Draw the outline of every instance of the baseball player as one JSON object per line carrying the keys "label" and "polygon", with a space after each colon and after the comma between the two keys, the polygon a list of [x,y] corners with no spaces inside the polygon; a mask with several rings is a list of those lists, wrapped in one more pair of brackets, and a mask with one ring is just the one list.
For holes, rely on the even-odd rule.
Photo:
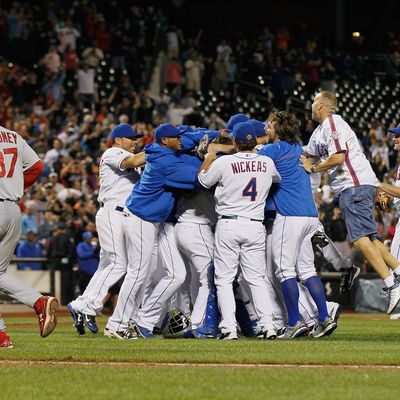
{"label": "baseball player", "polygon": [[[205,319],[207,303],[210,292],[209,279],[210,268],[213,264],[213,256],[214,238],[213,229],[215,226],[217,218],[215,211],[215,204],[213,196],[213,192],[201,190],[194,193],[190,193],[181,195],[177,202],[176,217],[177,221],[175,229],[178,248],[187,266],[191,269],[192,273],[191,295],[193,306],[191,317],[192,328],[196,337],[196,329],[203,325]],[[199,167],[202,165],[199,160]]]}
{"label": "baseball player", "polygon": [[127,331],[136,304],[135,299],[149,272],[153,249],[153,243],[157,240],[159,255],[167,273],[160,281],[146,300],[139,311],[136,328],[139,337],[152,337],[154,325],[159,321],[167,304],[175,292],[185,280],[186,270],[176,244],[174,226],[171,218],[175,204],[174,189],[181,189],[193,190],[196,184],[198,167],[187,161],[193,157],[179,153],[181,149],[181,132],[173,125],[166,123],[157,127],[154,134],[155,142],[146,146],[144,150],[146,154],[146,165],[140,180],[135,186],[127,200],[125,209],[126,221],[132,233],[127,239],[130,253],[129,267],[120,292],[119,297],[114,313],[109,319],[105,329],[105,335]]}
{"label": "baseball player", "polygon": [[282,181],[271,193],[277,212],[272,231],[272,256],[276,271],[276,275],[280,281],[288,314],[288,326],[283,337],[289,339],[299,337],[306,333],[307,328],[300,316],[299,309],[299,292],[297,277],[305,284],[318,309],[319,323],[312,332],[313,337],[320,337],[331,333],[337,326],[335,321],[329,316],[323,285],[315,270],[314,263],[314,256],[311,239],[318,227],[318,215],[312,193],[309,175],[305,173],[299,165],[299,160],[303,150],[297,142],[297,137],[299,126],[298,122],[294,116],[286,112],[276,112],[269,117],[268,131],[271,139],[278,142],[264,146],[258,153],[270,157],[275,163],[277,169],[282,177]]}
{"label": "baseball player", "polygon": [[[339,205],[344,216],[348,234],[355,247],[361,252],[383,280],[386,286],[384,290],[389,298],[389,304],[387,312],[391,313],[400,301],[400,283],[396,282],[394,276],[389,270],[399,271],[399,261],[392,256],[386,246],[376,238],[377,230],[374,215],[375,200],[377,187],[379,183],[373,171],[360,146],[356,135],[347,123],[339,115],[334,114],[337,108],[337,100],[334,92],[322,91],[315,96],[312,106],[312,118],[321,124],[313,132],[306,152],[312,157],[301,156],[302,165],[307,172],[312,173],[324,171],[328,171],[332,189],[339,198]],[[321,159],[320,163],[314,165],[315,159]]]}
{"label": "baseball player", "polygon": [[[55,329],[57,322],[56,312],[58,308],[58,301],[55,297],[44,296],[20,280],[7,274],[7,269],[17,243],[21,233],[21,212],[19,206],[19,201],[24,194],[24,190],[34,183],[43,171],[43,165],[36,153],[32,150],[23,138],[17,133],[0,126],[0,248],[0,290],[6,293],[11,297],[33,308],[38,316],[40,333],[41,337],[47,337]],[[7,335],[4,321],[0,317],[0,348],[13,348],[11,338]]]}
{"label": "baseball player", "polygon": [[[141,135],[137,134],[129,124],[119,124],[113,128],[110,135],[112,143],[112,147],[106,150],[102,156],[99,169],[100,183],[98,200],[100,207],[96,215],[96,226],[99,237],[99,242],[101,247],[99,267],[90,281],[83,294],[75,300],[68,304],[68,309],[74,321],[74,325],[80,335],[85,333],[84,325],[92,332],[97,333],[98,329],[95,318],[96,313],[100,312],[103,306],[103,300],[107,293],[109,288],[117,282],[126,272],[128,264],[129,250],[126,245],[126,237],[130,231],[123,213],[125,201],[139,177],[139,173],[134,169],[145,164],[144,153],[133,154],[138,139]],[[133,336],[127,332],[125,336]]]}
{"label": "baseball player", "polygon": [[209,153],[206,158],[206,164],[199,174],[198,180],[206,189],[218,184],[215,191],[216,209],[219,216],[215,234],[214,261],[215,267],[215,279],[221,316],[220,327],[221,331],[220,340],[237,340],[237,325],[235,317],[235,303],[232,284],[240,266],[244,279],[249,283],[256,311],[263,331],[267,338],[270,328],[274,333],[272,322],[267,315],[268,301],[264,278],[265,270],[265,230],[262,223],[264,212],[265,201],[272,182],[280,182],[280,176],[270,158],[253,153],[256,145],[256,135],[253,125],[247,121],[235,124],[232,133],[236,154],[221,157],[208,166],[215,159],[215,155]]}
{"label": "baseball player", "polygon": [[[396,226],[395,233],[392,242],[390,251],[393,256],[400,261],[400,219]],[[400,123],[396,128],[392,128],[388,130],[393,136],[394,149],[398,151],[400,150]],[[389,192],[390,195],[399,196],[394,199],[394,204],[396,208],[399,215],[400,215],[400,193],[393,192],[391,193]],[[396,179],[395,186],[400,186],[400,164],[398,167]],[[400,268],[398,271],[394,270],[395,277],[400,276]],[[385,189],[386,184],[380,186],[381,189]]]}

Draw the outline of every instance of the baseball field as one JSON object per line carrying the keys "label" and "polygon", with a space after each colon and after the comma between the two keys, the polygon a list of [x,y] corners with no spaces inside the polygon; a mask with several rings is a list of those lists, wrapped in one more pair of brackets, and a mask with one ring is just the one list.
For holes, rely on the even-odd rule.
{"label": "baseball field", "polygon": [[[32,316],[4,315],[8,325],[8,332],[14,342],[14,349],[0,350],[0,396],[1,400],[34,399],[78,399],[82,398],[109,399],[297,399],[390,399],[398,397],[400,366],[400,321],[389,320],[385,315],[342,314],[338,328],[332,336],[321,339],[308,339],[264,341],[243,338],[237,341],[198,340],[190,339],[168,340],[161,337],[129,341],[107,339],[102,333],[77,336],[67,313],[61,312],[58,329],[47,339],[40,339],[36,319]],[[106,317],[98,317],[98,323],[101,330],[105,325]]]}

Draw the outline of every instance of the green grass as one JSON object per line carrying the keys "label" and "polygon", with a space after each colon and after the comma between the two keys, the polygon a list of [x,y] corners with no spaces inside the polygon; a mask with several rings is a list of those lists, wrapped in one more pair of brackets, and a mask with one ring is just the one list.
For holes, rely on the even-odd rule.
{"label": "green grass", "polygon": [[[76,399],[77,387],[81,388],[83,396],[98,399],[159,399],[280,399],[289,398],[358,399],[394,398],[398,391],[399,384],[396,378],[400,371],[367,368],[372,365],[400,365],[400,322],[387,319],[359,318],[353,315],[341,317],[337,331],[330,337],[317,340],[303,339],[288,341],[264,341],[245,339],[233,342],[223,342],[212,340],[166,340],[160,337],[152,340],[119,341],[106,338],[100,332],[96,335],[77,336],[69,318],[62,317],[56,332],[46,339],[40,339],[35,318],[6,318],[9,333],[14,343],[14,349],[0,351],[0,399]],[[96,364],[13,364],[3,360],[91,362],[149,362],[262,364],[321,364],[325,367],[311,369],[302,367],[286,368],[276,367],[272,368],[250,367],[137,365],[131,364],[100,365]],[[363,369],[343,368],[343,365],[366,365]],[[104,327],[106,321],[104,317],[98,319],[100,329]],[[337,368],[325,368],[326,364],[337,364]]]}

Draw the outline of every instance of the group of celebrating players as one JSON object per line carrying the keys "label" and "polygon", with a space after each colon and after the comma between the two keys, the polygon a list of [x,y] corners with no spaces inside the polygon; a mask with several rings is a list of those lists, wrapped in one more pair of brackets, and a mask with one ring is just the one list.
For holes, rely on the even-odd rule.
{"label": "group of celebrating players", "polygon": [[[82,336],[86,328],[97,334],[96,314],[100,312],[108,289],[124,276],[116,306],[104,329],[104,336],[120,339],[152,338],[158,329],[167,337],[217,338],[223,340],[236,340],[239,334],[272,340],[276,338],[291,339],[303,336],[318,338],[331,334],[337,327],[341,305],[326,301],[324,287],[315,270],[313,244],[320,246],[324,255],[342,275],[341,292],[349,291],[360,270],[341,255],[323,231],[312,192],[319,187],[320,172],[327,171],[333,191],[343,212],[350,241],[359,249],[384,281],[389,301],[388,313],[392,312],[400,300],[400,263],[377,238],[374,209],[377,186],[396,196],[397,188],[379,183],[351,127],[336,113],[337,99],[332,92],[322,91],[315,96],[312,108],[312,118],[320,123],[303,149],[298,143],[299,123],[294,115],[284,111],[273,112],[265,124],[239,113],[231,117],[223,131],[213,131],[181,125],[162,124],[156,128],[153,141],[139,153],[134,152],[140,136],[129,124],[118,124],[111,132],[112,147],[104,152],[100,165],[99,210],[95,218],[101,249],[99,266],[84,293],[67,305],[76,329]],[[45,316],[54,330],[56,320],[54,307]],[[15,200],[10,194],[3,200]],[[7,292],[17,297],[8,287]]]}

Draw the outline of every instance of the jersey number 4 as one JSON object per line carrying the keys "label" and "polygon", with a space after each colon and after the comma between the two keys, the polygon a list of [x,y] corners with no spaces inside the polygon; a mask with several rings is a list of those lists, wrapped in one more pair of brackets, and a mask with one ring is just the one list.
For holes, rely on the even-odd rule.
{"label": "jersey number 4", "polygon": [[242,195],[250,197],[251,202],[256,200],[257,192],[257,180],[255,177],[251,178],[251,179],[243,190]]}
{"label": "jersey number 4", "polygon": [[[5,148],[2,153],[0,150],[0,178],[1,178],[5,177],[10,178],[13,176],[14,172],[15,165],[18,157],[18,149],[16,148]],[[6,177],[6,172],[5,157],[7,155],[12,155],[12,159],[11,162],[10,167]]]}

